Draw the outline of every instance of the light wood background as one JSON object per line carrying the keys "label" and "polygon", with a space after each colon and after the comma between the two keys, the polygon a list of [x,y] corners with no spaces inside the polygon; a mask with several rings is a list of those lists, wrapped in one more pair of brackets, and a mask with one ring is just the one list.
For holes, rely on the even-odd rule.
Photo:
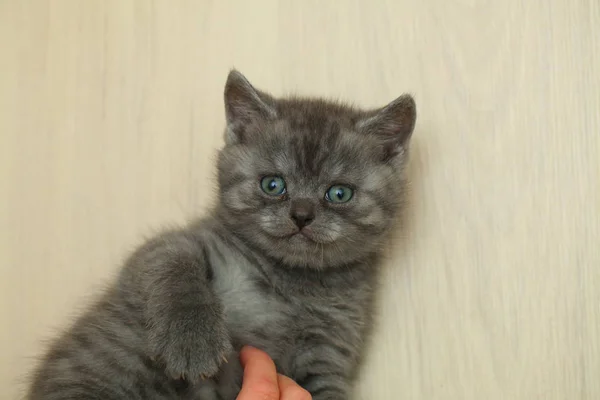
{"label": "light wood background", "polygon": [[596,0],[477,0],[300,1],[0,0],[0,399],[18,399],[24,377],[46,340],[65,324],[111,276],[127,253],[153,230],[203,212],[212,199],[213,157],[220,144],[223,124],[222,88],[229,68],[235,65],[257,86],[279,94],[296,93],[337,97],[368,106],[383,105],[405,91],[414,93],[420,110],[410,171],[413,187],[407,225],[390,254],[381,306],[381,318],[357,392],[358,399],[474,399],[600,399],[600,2]]}

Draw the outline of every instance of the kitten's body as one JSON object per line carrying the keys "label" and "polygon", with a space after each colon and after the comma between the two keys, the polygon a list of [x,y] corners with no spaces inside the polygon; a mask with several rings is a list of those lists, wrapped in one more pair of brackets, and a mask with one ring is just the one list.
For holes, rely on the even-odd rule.
{"label": "kitten's body", "polygon": [[[414,103],[407,96],[376,112],[365,112],[316,100],[277,100],[252,88],[235,70],[230,76],[226,90],[228,125],[227,144],[219,156],[220,200],[212,215],[183,229],[166,232],[143,245],[126,264],[114,286],[56,342],[37,371],[29,395],[29,400],[80,399],[216,399],[233,400],[239,390],[241,372],[236,352],[244,345],[252,345],[268,352],[277,364],[278,371],[295,379],[317,399],[348,399],[371,320],[381,243],[391,225],[403,192],[401,169],[405,161],[406,143],[414,125]],[[354,203],[329,205],[322,197],[329,185],[346,181],[355,188]],[[275,198],[256,191],[259,177],[275,173],[285,176],[288,191]],[[296,226],[291,220],[297,207],[311,208],[310,222]]]}

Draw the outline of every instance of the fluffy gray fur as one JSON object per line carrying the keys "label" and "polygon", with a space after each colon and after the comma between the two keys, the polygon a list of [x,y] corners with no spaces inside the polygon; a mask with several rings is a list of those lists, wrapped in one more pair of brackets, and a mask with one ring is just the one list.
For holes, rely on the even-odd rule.
{"label": "fluffy gray fur", "polygon": [[[279,372],[294,379],[318,400],[347,400],[372,321],[374,292],[376,288],[381,247],[402,204],[405,185],[402,173],[416,116],[415,102],[406,94],[381,109],[366,111],[318,99],[289,98],[277,99],[254,88],[238,71],[230,72],[225,89],[226,127],[225,144],[218,157],[219,202],[210,215],[181,229],[164,232],[141,246],[127,261],[114,285],[53,344],[34,374],[27,398],[32,400],[85,399],[119,400],[150,399],[235,399],[241,383],[241,369],[236,355],[244,344],[266,350],[275,361]],[[332,204],[325,199],[326,190],[334,184],[343,184],[354,189],[354,196],[348,203]],[[259,184],[266,174],[284,177],[288,191],[280,196],[266,195]],[[300,212],[311,214],[304,227],[294,223],[292,217]]]}

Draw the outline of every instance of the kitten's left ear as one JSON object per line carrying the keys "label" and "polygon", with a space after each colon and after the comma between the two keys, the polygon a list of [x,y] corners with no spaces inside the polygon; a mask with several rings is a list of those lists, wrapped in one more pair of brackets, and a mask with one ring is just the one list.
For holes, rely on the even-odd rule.
{"label": "kitten's left ear", "polygon": [[406,94],[399,97],[386,106],[373,112],[367,117],[357,122],[356,127],[359,132],[377,137],[381,142],[385,151],[385,157],[388,159],[407,150],[409,141],[415,126],[416,118],[416,105],[412,96]]}
{"label": "kitten's left ear", "polygon": [[247,79],[238,70],[231,70],[228,76],[224,91],[224,96],[227,126],[226,139],[228,144],[244,142],[247,139],[246,134],[246,126],[255,122],[263,122],[269,119],[274,119],[277,115],[274,105],[273,98],[267,94],[259,91],[253,87]]}

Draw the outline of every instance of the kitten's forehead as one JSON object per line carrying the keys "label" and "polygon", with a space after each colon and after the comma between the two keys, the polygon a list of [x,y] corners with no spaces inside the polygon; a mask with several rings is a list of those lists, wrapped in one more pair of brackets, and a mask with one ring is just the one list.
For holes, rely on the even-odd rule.
{"label": "kitten's forehead", "polygon": [[266,138],[261,144],[263,156],[272,163],[275,170],[283,173],[305,177],[322,177],[331,179],[350,175],[354,176],[361,172],[373,157],[374,144],[369,140],[348,127],[343,125],[335,118],[321,115],[319,119],[311,119],[303,122],[299,121],[280,120],[264,131]]}
{"label": "kitten's forehead", "polygon": [[310,128],[317,129],[330,123],[334,122],[346,128],[354,126],[358,120],[364,116],[363,112],[343,104],[329,101],[322,99],[311,99],[290,98],[286,99],[278,99],[276,105],[278,117],[282,120],[286,121],[296,128]]}

